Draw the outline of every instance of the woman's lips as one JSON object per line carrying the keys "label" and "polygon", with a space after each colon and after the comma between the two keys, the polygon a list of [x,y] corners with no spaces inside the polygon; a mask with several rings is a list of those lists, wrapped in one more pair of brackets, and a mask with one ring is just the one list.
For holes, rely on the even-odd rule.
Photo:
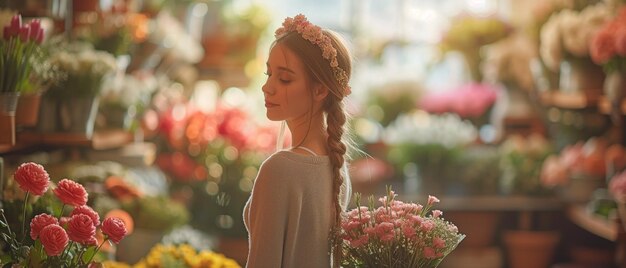
{"label": "woman's lips", "polygon": [[266,108],[270,108],[274,107],[279,106],[279,105],[269,102],[265,102],[265,106]]}

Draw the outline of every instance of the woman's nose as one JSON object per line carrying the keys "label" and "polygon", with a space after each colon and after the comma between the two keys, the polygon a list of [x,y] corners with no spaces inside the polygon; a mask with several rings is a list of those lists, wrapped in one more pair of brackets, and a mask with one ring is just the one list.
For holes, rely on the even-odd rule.
{"label": "woman's nose", "polygon": [[262,88],[262,92],[263,90],[264,94],[268,95],[272,95],[274,94],[274,90],[272,90],[270,85],[268,84],[270,84],[269,79],[263,84]]}

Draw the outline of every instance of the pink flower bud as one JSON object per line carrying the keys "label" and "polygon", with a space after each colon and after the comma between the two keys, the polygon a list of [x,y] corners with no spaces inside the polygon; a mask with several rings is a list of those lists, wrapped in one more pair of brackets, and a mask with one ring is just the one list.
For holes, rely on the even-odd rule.
{"label": "pink flower bud", "polygon": [[41,30],[41,24],[40,20],[34,19],[36,20],[31,21],[29,25],[30,25],[30,33],[29,40],[34,41],[36,40],[40,30]]}
{"label": "pink flower bud", "polygon": [[27,42],[30,34],[30,26],[28,25],[24,25],[20,28],[19,35],[22,42]]}
{"label": "pink flower bud", "polygon": [[19,29],[21,27],[22,23],[22,18],[20,14],[17,14],[12,17],[11,22],[10,24],[11,28],[15,29]]}

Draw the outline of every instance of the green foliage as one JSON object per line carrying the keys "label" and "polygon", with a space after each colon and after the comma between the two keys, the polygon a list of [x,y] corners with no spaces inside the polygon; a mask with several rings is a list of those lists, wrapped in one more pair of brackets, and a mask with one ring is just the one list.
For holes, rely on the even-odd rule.
{"label": "green foliage", "polygon": [[175,227],[183,225],[189,221],[189,213],[185,207],[165,196],[146,196],[122,204],[122,209],[128,212],[133,218],[136,228],[165,232],[165,233],[170,231]]}

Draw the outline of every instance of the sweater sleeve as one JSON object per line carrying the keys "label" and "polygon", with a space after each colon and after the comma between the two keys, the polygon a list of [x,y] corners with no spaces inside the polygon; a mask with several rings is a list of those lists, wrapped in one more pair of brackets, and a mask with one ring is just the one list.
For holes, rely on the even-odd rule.
{"label": "sweater sleeve", "polygon": [[283,258],[284,239],[285,235],[288,217],[289,191],[289,178],[285,178],[281,171],[282,169],[277,160],[270,158],[263,165],[259,171],[252,193],[250,204],[249,215],[250,222],[249,231],[249,248],[247,264],[247,268],[268,268],[281,267]]}

